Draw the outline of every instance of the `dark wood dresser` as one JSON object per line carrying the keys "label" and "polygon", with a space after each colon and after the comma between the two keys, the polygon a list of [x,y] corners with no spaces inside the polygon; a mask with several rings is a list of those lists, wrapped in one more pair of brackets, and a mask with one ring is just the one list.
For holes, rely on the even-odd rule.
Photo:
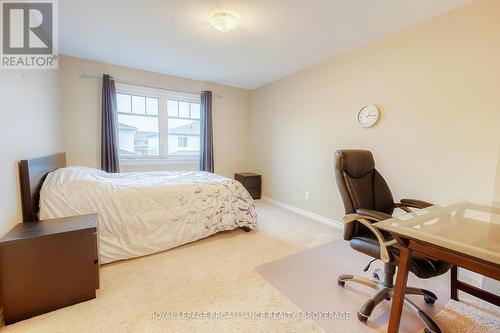
{"label": "dark wood dresser", "polygon": [[260,199],[261,195],[261,183],[262,185],[261,175],[253,173],[236,173],[235,176],[235,180],[236,180],[242,184],[247,190],[253,199]]}
{"label": "dark wood dresser", "polygon": [[21,223],[16,226],[0,240],[0,284],[5,323],[9,324],[67,306],[95,298],[99,283],[98,244],[97,239],[97,214],[92,214],[65,218]]}

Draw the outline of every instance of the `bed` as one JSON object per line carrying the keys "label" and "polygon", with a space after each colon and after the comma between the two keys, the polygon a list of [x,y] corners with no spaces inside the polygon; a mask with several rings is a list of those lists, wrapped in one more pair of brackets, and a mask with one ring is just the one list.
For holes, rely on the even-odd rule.
{"label": "bed", "polygon": [[66,167],[64,153],[38,159],[21,161],[20,166],[23,215],[25,221],[54,218],[92,213],[98,213],[99,229],[100,263],[106,263],[151,254],[201,239],[221,231],[243,228],[247,231],[255,229],[257,221],[254,202],[244,187],[237,181],[206,172],[141,172],[110,174],[100,170],[83,167]]}

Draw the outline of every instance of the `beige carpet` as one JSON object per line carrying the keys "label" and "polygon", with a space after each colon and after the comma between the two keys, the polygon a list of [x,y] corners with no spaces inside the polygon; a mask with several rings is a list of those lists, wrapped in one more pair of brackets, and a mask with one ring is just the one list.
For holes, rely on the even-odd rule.
{"label": "beige carpet", "polygon": [[107,265],[101,268],[101,286],[96,299],[32,318],[3,328],[2,332],[191,332],[322,332],[322,328],[311,320],[190,320],[151,319],[153,311],[300,311],[298,307],[290,301],[255,271],[255,267],[299,251],[339,238],[340,230],[307,219],[264,202],[258,202],[259,230],[248,233],[238,230],[219,234],[197,242],[150,256]]}
{"label": "beige carpet", "polygon": [[[391,302],[384,301],[376,307],[370,319],[366,324],[358,321],[356,314],[359,308],[376,291],[361,285],[347,282],[345,288],[339,287],[336,282],[337,276],[342,273],[354,274],[371,278],[372,271],[376,268],[383,268],[383,264],[379,261],[372,264],[368,272],[361,271],[372,258],[351,249],[346,241],[336,240],[313,248],[305,250],[270,263],[257,267],[257,271],[305,312],[347,312],[351,314],[350,318],[341,320],[321,319],[315,319],[327,332],[383,332],[387,331],[387,325]],[[449,297],[448,287],[450,279],[448,275],[426,280],[419,279],[410,273],[408,285],[416,287],[426,288],[432,291],[438,296],[438,300],[434,306],[426,305],[422,296],[409,296],[413,301],[422,309],[432,316],[438,313],[448,301]],[[423,326],[415,313],[405,308],[400,329],[402,333],[415,333]]]}
{"label": "beige carpet", "polygon": [[436,322],[444,332],[467,332],[490,333],[495,333],[500,332],[500,308],[494,305],[470,296],[462,296],[459,302],[453,300],[449,300],[445,307],[434,318]]}
{"label": "beige carpet", "polygon": [[[314,320],[206,320],[202,319],[190,320],[152,319],[152,312],[201,311],[270,311],[297,312],[302,310],[256,272],[255,267],[322,244],[341,238],[341,232],[337,229],[316,222],[264,202],[258,202],[259,230],[249,233],[238,230],[219,234],[197,242],[150,256],[108,265],[101,268],[101,286],[96,299],[52,312],[2,328],[2,332],[167,332],[326,332]],[[341,328],[338,332],[346,333]]]}

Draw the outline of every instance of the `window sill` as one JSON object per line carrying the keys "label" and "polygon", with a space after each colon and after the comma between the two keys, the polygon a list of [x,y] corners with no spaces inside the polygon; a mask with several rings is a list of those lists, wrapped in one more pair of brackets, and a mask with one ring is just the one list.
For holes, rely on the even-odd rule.
{"label": "window sill", "polygon": [[199,165],[199,159],[197,158],[170,159],[162,159],[120,159],[120,164],[123,165]]}

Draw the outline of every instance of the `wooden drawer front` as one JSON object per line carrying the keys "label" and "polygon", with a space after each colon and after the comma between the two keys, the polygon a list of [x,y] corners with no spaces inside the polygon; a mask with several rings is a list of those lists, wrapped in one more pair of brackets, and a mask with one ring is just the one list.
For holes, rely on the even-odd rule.
{"label": "wooden drawer front", "polygon": [[253,199],[260,199],[261,195],[261,191],[260,187],[258,188],[251,188],[247,189],[247,190]]}
{"label": "wooden drawer front", "polygon": [[247,188],[256,188],[261,186],[261,177],[246,177],[245,179],[244,186]]}
{"label": "wooden drawer front", "polygon": [[97,233],[93,233],[93,239],[92,237],[93,242],[94,254],[94,260],[97,262],[99,258],[99,252],[98,241],[98,237]]}
{"label": "wooden drawer front", "polygon": [[95,298],[95,279],[93,237],[89,231],[77,231],[10,242],[2,246],[0,251],[2,264],[1,277],[2,299],[4,307],[4,315],[5,323],[9,324],[80,302]]}
{"label": "wooden drawer front", "polygon": [[95,275],[96,285],[96,289],[99,289],[100,287],[99,272],[100,265],[99,264],[99,251],[98,234],[96,233],[93,234],[94,250],[94,265]]}
{"label": "wooden drawer front", "polygon": [[96,260],[94,264],[95,277],[96,289],[99,289],[100,287],[99,269],[100,267],[98,261]]}

